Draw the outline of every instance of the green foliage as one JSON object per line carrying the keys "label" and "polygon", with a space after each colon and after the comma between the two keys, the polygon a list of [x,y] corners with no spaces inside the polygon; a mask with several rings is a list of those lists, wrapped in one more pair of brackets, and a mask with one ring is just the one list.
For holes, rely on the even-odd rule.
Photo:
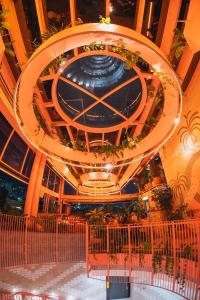
{"label": "green foliage", "polygon": [[110,24],[111,20],[110,17],[106,17],[106,18],[101,15],[99,17],[99,22],[102,23],[106,24]]}
{"label": "green foliage", "polygon": [[140,218],[146,216],[146,212],[144,208],[143,207],[141,200],[137,199],[134,199],[131,203],[130,205],[125,208],[125,214],[126,212],[128,219],[129,217],[133,212],[138,218]]}
{"label": "green foliage", "polygon": [[[103,145],[97,146],[94,147],[93,151],[96,156],[99,155],[105,155],[105,158],[109,158],[111,156],[115,156],[118,158],[123,158],[123,151],[126,149],[134,149],[142,139],[144,137],[141,135],[139,135],[135,138],[131,138],[133,137],[128,136],[124,139],[123,139],[121,143],[117,146],[106,141],[105,142]],[[77,150],[85,152],[87,151],[86,147],[86,143],[78,138],[77,138],[74,144],[73,145],[71,141],[67,141],[66,144],[66,146],[75,149],[73,150]]]}
{"label": "green foliage", "polygon": [[35,133],[36,135],[39,134],[41,127],[44,131],[44,132],[48,134],[49,135],[50,135],[49,131],[47,127],[46,122],[41,113],[36,102],[37,94],[34,94],[33,97],[33,101],[32,103],[34,112],[38,122],[37,128],[35,129]]}
{"label": "green foliage", "polygon": [[[63,30],[71,27],[71,23],[67,24],[65,27],[63,23],[59,26],[51,25],[50,24],[47,30],[40,36],[40,40],[36,39],[33,40],[32,44],[33,50],[37,49],[41,44],[57,33]],[[75,25],[79,25],[83,23],[84,22],[80,19],[82,18],[78,18],[75,23]]]}
{"label": "green foliage", "polygon": [[163,258],[161,253],[156,253],[153,255],[152,262],[153,272],[156,273],[161,271],[162,269],[162,262]]}
{"label": "green foliage", "polygon": [[175,57],[176,61],[177,59],[178,61],[183,53],[186,43],[185,37],[184,36],[182,32],[177,28],[174,31],[174,36],[172,45],[170,50],[169,59],[172,64],[174,57]]}
{"label": "green foliage", "polygon": [[189,214],[188,207],[188,205],[187,204],[183,204],[181,205],[177,208],[176,209],[175,211],[168,215],[168,220],[172,221],[175,220],[182,220],[186,217],[185,216]]}
{"label": "green foliage", "polygon": [[1,36],[4,36],[5,32],[5,30],[8,30],[9,29],[9,25],[8,22],[5,21],[5,17],[9,14],[9,10],[1,10],[0,13],[0,32]]}
{"label": "green foliage", "polygon": [[104,211],[103,208],[95,208],[95,209],[87,213],[86,214],[87,220],[88,218],[88,223],[90,224],[97,225],[101,225],[103,222]]}
{"label": "green foliage", "polygon": [[[0,35],[3,37],[7,35],[6,31],[9,29],[9,23],[5,21],[5,17],[9,14],[9,10],[1,10],[0,13]],[[14,57],[15,55],[14,51],[13,50],[13,42],[11,41],[7,41],[9,42],[4,42],[5,50],[5,52],[9,55]]]}
{"label": "green foliage", "polygon": [[167,185],[162,185],[162,186],[155,188],[152,191],[152,200],[156,201],[158,206],[160,209],[169,212],[167,211],[171,211],[172,207],[172,201],[173,197],[171,188]]}

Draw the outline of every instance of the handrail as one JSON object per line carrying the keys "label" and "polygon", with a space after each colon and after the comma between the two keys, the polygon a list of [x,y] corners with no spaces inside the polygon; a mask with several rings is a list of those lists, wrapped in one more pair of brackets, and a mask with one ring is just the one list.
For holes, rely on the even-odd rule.
{"label": "handrail", "polygon": [[200,292],[199,288],[200,282],[199,270],[200,264],[200,235],[200,219],[191,219],[189,220],[158,222],[132,225],[106,226],[92,225],[88,227],[87,263],[88,277],[92,278],[117,282],[131,282],[139,284],[151,285],[169,290],[182,296],[186,299],[196,300],[200,298]]}

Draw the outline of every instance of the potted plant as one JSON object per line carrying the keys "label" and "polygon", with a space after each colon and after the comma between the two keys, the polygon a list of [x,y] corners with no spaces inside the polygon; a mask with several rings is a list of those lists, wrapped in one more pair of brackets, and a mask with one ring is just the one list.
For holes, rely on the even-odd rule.
{"label": "potted plant", "polygon": [[154,188],[152,191],[152,200],[157,202],[156,204],[159,209],[164,211],[168,214],[172,209],[172,201],[173,197],[171,189],[168,185],[163,185],[157,188]]}

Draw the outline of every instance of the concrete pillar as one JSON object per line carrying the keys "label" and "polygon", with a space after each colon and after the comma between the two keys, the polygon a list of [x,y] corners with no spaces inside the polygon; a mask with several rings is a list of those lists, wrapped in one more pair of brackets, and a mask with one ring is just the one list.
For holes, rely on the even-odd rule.
{"label": "concrete pillar", "polygon": [[36,216],[37,212],[35,214],[36,208],[37,207],[38,208],[39,201],[39,197],[40,189],[42,182],[43,173],[46,162],[46,156],[39,151],[37,151],[36,154],[32,168],[29,182],[28,187],[25,204],[24,210],[24,214],[28,215],[32,215],[33,211]]}
{"label": "concrete pillar", "polygon": [[45,166],[46,162],[46,157],[43,153],[41,156],[40,162],[38,168],[38,170],[34,187],[32,202],[31,209],[31,214],[32,216],[36,216],[38,212],[39,201],[40,195],[40,188],[42,184],[42,180]]}
{"label": "concrete pillar", "polygon": [[174,35],[174,30],[176,27],[180,11],[182,0],[171,0],[168,7],[167,16],[166,20],[163,34],[160,49],[167,55],[169,54],[173,39]]}
{"label": "concrete pillar", "polygon": [[58,201],[59,205],[59,213],[62,214],[62,200],[64,185],[64,179],[62,178],[60,179],[59,192],[59,197]]}

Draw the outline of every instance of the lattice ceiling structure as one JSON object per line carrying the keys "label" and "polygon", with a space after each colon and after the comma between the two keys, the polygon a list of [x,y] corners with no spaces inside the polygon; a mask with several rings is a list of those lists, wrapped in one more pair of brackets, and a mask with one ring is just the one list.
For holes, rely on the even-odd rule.
{"label": "lattice ceiling structure", "polygon": [[[170,138],[176,127],[175,120],[179,119],[181,111],[181,91],[175,74],[163,53],[151,41],[134,31],[121,26],[110,24],[83,24],[61,31],[50,38],[37,49],[27,63],[18,81],[15,97],[15,115],[21,130],[33,145],[50,157],[55,165],[61,169],[64,175],[68,174],[68,178],[78,189],[80,193],[91,195],[120,193],[121,189],[135,173],[143,162],[156,154],[159,148]],[[134,55],[139,55],[135,65],[127,69],[127,62],[121,53],[116,51],[116,47],[124,48]],[[38,110],[41,104],[45,107],[43,111]],[[95,50],[89,45],[98,45]],[[128,144],[124,147],[125,139]]]}

